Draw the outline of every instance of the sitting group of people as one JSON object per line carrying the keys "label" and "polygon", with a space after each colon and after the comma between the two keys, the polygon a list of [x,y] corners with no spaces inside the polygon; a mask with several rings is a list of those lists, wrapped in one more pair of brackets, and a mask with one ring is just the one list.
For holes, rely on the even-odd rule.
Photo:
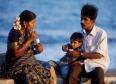
{"label": "sitting group of people", "polygon": [[[71,35],[70,39],[70,43],[62,45],[62,50],[67,53],[66,54],[63,59],[63,61],[69,60],[68,61],[69,70],[65,79],[66,79],[66,84],[79,84],[81,76],[82,77],[86,77],[91,78],[91,84],[104,84],[104,74],[107,69],[108,69],[109,63],[108,49],[107,42],[107,33],[102,29],[96,26],[95,27],[95,22],[97,15],[98,9],[93,5],[89,4],[85,4],[82,8],[81,13],[81,22],[82,30],[84,31],[79,32],[75,32]],[[10,31],[8,36],[7,47],[6,58],[6,62],[5,64],[6,68],[4,72],[4,76],[14,79],[16,84],[56,84],[57,82],[54,67],[51,66],[49,69],[46,69],[41,63],[37,62],[34,56],[35,54],[39,54],[43,51],[43,47],[41,42],[39,41],[37,32],[35,31],[34,30],[36,23],[36,14],[28,10],[25,10],[17,17],[13,27]]]}

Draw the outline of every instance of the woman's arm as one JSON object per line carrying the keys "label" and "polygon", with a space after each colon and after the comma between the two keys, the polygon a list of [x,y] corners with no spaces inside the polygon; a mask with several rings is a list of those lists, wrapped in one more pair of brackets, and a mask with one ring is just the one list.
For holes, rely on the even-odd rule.
{"label": "woman's arm", "polygon": [[22,56],[27,49],[31,46],[33,41],[37,38],[37,33],[36,32],[32,32],[31,36],[29,37],[27,41],[25,41],[22,45],[18,45],[18,43],[16,44],[15,45],[12,49],[14,52],[13,52],[16,57],[18,57]]}

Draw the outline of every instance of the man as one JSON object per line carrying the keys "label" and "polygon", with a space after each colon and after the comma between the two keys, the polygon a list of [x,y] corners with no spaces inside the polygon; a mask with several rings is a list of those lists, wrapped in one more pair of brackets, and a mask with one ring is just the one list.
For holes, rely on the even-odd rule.
{"label": "man", "polygon": [[108,68],[109,64],[110,60],[109,62],[108,49],[107,40],[107,36],[106,32],[102,29],[96,26],[95,27],[95,22],[97,15],[98,10],[94,5],[88,4],[86,4],[82,7],[81,12],[81,24],[83,31],[84,29],[83,34],[84,35],[83,50],[85,51],[81,52],[74,52],[73,50],[72,55],[72,56],[76,55],[77,57],[81,55],[81,57],[85,59],[83,63],[84,64],[78,65],[80,64],[75,64],[71,65],[70,71],[68,77],[67,81],[68,83],[69,84],[79,84],[80,78],[80,77],[84,77],[91,78],[91,84],[104,84],[104,73]]}

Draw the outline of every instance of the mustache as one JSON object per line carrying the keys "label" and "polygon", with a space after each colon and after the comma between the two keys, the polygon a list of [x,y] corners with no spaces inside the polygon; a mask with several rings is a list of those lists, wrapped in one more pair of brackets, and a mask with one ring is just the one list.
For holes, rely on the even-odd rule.
{"label": "mustache", "polygon": [[80,23],[82,27],[85,26],[85,25],[86,24]]}
{"label": "mustache", "polygon": [[79,24],[83,25],[85,24],[81,23]]}

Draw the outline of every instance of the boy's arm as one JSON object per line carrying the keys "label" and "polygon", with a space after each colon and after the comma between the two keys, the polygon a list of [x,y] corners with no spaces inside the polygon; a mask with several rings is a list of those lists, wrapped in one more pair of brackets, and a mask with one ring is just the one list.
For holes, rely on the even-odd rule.
{"label": "boy's arm", "polygon": [[72,51],[68,51],[70,57],[72,57],[76,58],[80,57],[81,53],[80,51],[74,50]]}

